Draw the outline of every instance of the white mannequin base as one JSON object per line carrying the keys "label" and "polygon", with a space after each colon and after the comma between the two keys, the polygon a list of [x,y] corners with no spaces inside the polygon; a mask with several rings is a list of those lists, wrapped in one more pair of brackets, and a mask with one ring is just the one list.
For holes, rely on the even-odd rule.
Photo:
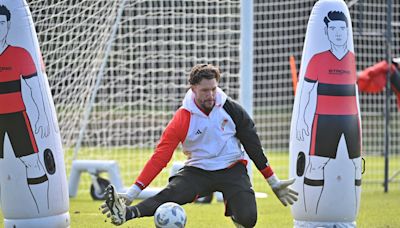
{"label": "white mannequin base", "polygon": [[304,221],[294,220],[294,228],[355,228],[356,226],[356,222],[320,222],[308,221]]}
{"label": "white mannequin base", "polygon": [[35,218],[23,219],[4,219],[4,227],[7,228],[23,228],[27,227],[32,228],[69,228],[70,226],[70,217],[69,212],[68,212],[61,214],[52,216]]}

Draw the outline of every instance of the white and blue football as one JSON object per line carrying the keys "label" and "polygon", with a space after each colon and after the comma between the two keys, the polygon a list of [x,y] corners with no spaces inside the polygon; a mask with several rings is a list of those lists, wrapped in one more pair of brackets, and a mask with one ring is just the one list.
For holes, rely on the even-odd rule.
{"label": "white and blue football", "polygon": [[156,211],[154,215],[154,222],[156,227],[159,228],[183,228],[185,227],[187,218],[184,210],[179,204],[171,202],[167,202],[159,206]]}

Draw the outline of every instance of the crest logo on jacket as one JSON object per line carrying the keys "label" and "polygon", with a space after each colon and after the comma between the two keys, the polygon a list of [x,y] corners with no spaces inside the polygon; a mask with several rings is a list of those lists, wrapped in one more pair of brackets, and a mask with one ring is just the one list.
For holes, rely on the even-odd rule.
{"label": "crest logo on jacket", "polygon": [[228,119],[224,119],[221,124],[221,129],[223,132],[227,123],[228,123]]}

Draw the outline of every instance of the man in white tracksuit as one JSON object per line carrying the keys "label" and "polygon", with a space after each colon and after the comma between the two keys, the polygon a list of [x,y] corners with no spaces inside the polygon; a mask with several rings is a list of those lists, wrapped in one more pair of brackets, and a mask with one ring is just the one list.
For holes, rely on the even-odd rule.
{"label": "man in white tracksuit", "polygon": [[[152,216],[160,205],[166,202],[175,202],[181,205],[192,202],[199,197],[206,196],[216,191],[222,192],[226,208],[225,216],[230,216],[235,224],[239,227],[254,227],[257,220],[257,210],[255,196],[247,172],[246,166],[247,162],[244,158],[244,152],[241,148],[241,144],[251,159],[270,185],[283,205],[292,204],[297,200],[297,192],[287,187],[295,180],[279,180],[273,171],[264,153],[252,119],[241,106],[226,95],[218,86],[220,72],[218,68],[209,64],[200,64],[193,67],[190,74],[189,82],[191,87],[186,94],[182,104],[164,131],[154,153],[143,169],[133,185],[124,193],[116,193],[114,186],[108,186],[106,194],[106,201],[102,206],[104,214],[108,214],[113,224],[120,225],[128,220],[139,217]],[[183,152],[187,155],[186,165],[170,178],[168,186],[155,196],[149,198],[134,206],[129,206],[142,190],[147,187],[168,163],[179,143],[182,143]]]}

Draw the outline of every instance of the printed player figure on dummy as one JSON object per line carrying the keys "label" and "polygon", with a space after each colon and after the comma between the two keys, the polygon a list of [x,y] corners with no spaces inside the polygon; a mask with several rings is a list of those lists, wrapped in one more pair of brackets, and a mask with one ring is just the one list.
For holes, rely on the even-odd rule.
{"label": "printed player figure on dummy", "polygon": [[[9,139],[16,158],[22,162],[26,169],[27,186],[32,196],[39,214],[45,210],[49,209],[48,193],[49,189],[48,178],[43,165],[40,161],[38,153],[38,149],[35,138],[35,133],[43,138],[49,136],[49,125],[48,118],[45,112],[43,96],[41,92],[34,92],[35,89],[40,89],[36,67],[29,52],[23,48],[10,45],[6,42],[10,26],[11,13],[4,5],[0,5],[0,159],[4,159],[4,146],[6,133]],[[25,103],[23,99],[22,92],[29,94],[32,99],[38,113],[38,119],[34,120],[34,135],[26,110]],[[37,199],[48,199],[44,204]],[[22,91],[22,88],[29,88],[30,91]],[[23,87],[20,83],[26,83],[27,86]]]}
{"label": "printed player figure on dummy", "polygon": [[[311,59],[307,66],[304,78],[299,106],[299,113],[296,125],[296,139],[300,141],[304,141],[304,136],[311,134],[311,138],[309,154],[309,162],[305,171],[303,191],[304,193],[304,205],[307,212],[318,214],[318,206],[320,201],[323,196],[324,180],[324,170],[329,161],[336,158],[339,142],[343,135],[346,145],[349,159],[351,159],[355,170],[355,183],[354,190],[356,195],[360,188],[361,184],[360,160],[361,158],[361,143],[359,115],[357,103],[357,95],[355,59],[355,55],[349,50],[347,46],[349,31],[348,20],[343,12],[337,11],[331,11],[324,17],[325,29],[325,33],[331,45],[330,49],[314,55]],[[313,126],[309,126],[306,121],[306,111],[310,102],[310,97],[312,90],[317,87],[316,107],[312,125]]]}

